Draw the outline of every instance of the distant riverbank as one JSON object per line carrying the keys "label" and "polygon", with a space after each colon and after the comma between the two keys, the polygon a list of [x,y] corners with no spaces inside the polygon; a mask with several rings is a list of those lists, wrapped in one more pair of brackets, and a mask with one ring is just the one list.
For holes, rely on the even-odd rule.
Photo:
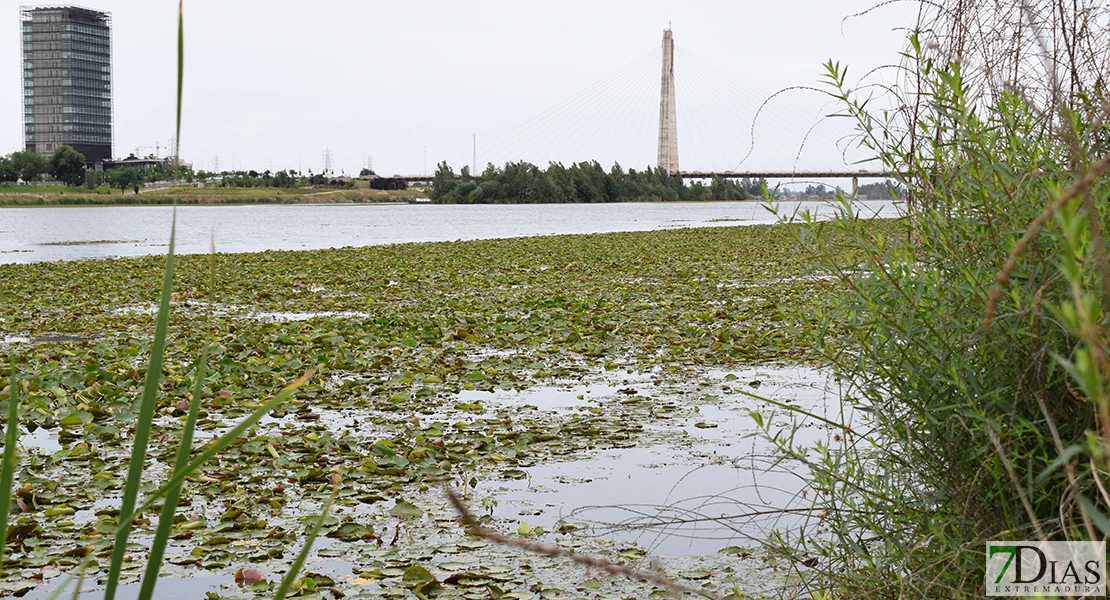
{"label": "distant riverbank", "polygon": [[421,188],[391,191],[356,188],[352,189],[306,188],[289,189],[267,188],[188,188],[144,189],[142,193],[108,194],[88,193],[82,188],[59,188],[45,192],[42,187],[33,187],[26,191],[11,191],[14,186],[0,187],[0,207],[120,206],[159,206],[175,204],[186,205],[318,204],[403,202],[427,196],[427,192]]}

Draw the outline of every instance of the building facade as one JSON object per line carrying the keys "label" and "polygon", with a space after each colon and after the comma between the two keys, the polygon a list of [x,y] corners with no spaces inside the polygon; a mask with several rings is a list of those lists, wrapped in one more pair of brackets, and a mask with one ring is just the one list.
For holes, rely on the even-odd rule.
{"label": "building facade", "polygon": [[43,6],[39,7],[21,7],[21,44],[23,68],[24,134],[25,148],[48,156],[60,145],[69,145],[84,155],[88,166],[95,167],[112,158],[113,128],[111,85],[112,78],[111,13],[73,6]]}

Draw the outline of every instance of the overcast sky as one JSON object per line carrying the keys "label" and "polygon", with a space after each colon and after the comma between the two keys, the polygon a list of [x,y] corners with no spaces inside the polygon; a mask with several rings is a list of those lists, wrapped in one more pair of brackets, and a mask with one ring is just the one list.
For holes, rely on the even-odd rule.
{"label": "overcast sky", "polygon": [[[912,3],[898,4],[855,18],[843,19],[874,4],[873,0],[621,2],[569,0],[542,3],[503,0],[443,1],[313,0],[185,0],[186,60],[182,156],[197,168],[213,169],[217,154],[220,168],[321,170],[325,148],[331,148],[333,170],[356,174],[370,155],[377,173],[418,173],[437,162],[445,159],[457,168],[471,162],[472,134],[477,134],[478,162],[524,159],[539,163],[592,159],[639,167],[655,162],[661,32],[671,23],[679,50],[676,62],[680,157],[682,169],[733,168],[748,154],[743,167],[816,169],[841,167],[835,143],[846,124],[818,125],[803,153],[798,151],[808,128],[833,109],[817,93],[791,92],[775,99],[757,126],[755,148],[748,156],[754,98],[791,85],[819,85],[823,62],[831,58],[849,66],[854,75],[895,60],[916,12]],[[115,155],[152,153],[159,143],[164,155],[174,127],[176,0],[83,0],[80,4],[113,13]],[[6,12],[8,34],[0,38],[0,153],[22,148],[18,9],[14,1]],[[577,94],[600,81],[596,94]],[[578,100],[545,114],[570,97]]]}

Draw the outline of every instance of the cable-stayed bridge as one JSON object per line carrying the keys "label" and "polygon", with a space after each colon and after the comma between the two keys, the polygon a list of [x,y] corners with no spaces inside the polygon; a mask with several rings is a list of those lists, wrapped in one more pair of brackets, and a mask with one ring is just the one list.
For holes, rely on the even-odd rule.
{"label": "cable-stayed bridge", "polygon": [[[841,178],[864,178],[884,178],[894,175],[882,170],[858,168],[870,156],[855,143],[846,119],[832,120],[825,114],[834,108],[808,112],[786,101],[790,91],[800,91],[805,85],[770,95],[674,44],[673,32],[669,28],[663,32],[662,48],[647,52],[588,87],[515,128],[479,146],[475,138],[471,152],[447,163],[457,173],[467,168],[473,175],[489,165],[496,169],[507,163],[527,162],[542,167],[550,163],[596,162],[606,167],[613,164],[660,170],[684,179],[741,178],[807,181]],[[409,182],[430,180],[430,174],[393,176]]]}

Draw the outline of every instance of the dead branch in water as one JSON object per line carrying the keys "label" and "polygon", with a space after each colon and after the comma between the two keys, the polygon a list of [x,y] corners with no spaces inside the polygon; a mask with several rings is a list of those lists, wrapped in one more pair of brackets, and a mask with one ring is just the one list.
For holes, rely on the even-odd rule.
{"label": "dead branch in water", "polygon": [[713,600],[727,600],[710,592],[680,584],[661,574],[634,569],[613,563],[603,558],[577,555],[569,552],[552,543],[537,543],[519,538],[509,537],[488,530],[482,527],[449,485],[444,487],[445,493],[458,514],[461,521],[470,534],[483,538],[492,542],[547,556],[565,558],[577,564],[604,572],[611,575],[623,576],[663,587],[675,593],[701,596]]}

